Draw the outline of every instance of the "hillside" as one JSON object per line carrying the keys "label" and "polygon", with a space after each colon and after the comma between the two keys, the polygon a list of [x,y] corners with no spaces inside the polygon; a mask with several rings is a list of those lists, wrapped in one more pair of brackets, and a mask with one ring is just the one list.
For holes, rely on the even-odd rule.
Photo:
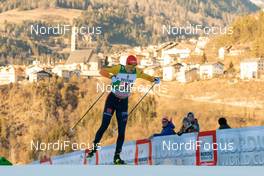
{"label": "hillside", "polygon": [[[193,0],[183,1],[179,0],[173,1],[172,0],[166,1],[157,0],[140,1],[132,0],[128,2],[115,0],[114,1],[100,0],[87,1],[75,0],[51,0],[47,1],[41,0],[34,1],[22,0],[5,0],[0,2],[0,33],[1,35],[0,40],[1,46],[0,65],[12,64],[29,64],[33,59],[38,59],[44,62],[51,58],[55,61],[68,58],[68,53],[61,52],[66,48],[69,48],[70,33],[63,35],[56,35],[52,33],[42,36],[38,36],[30,33],[30,25],[38,25],[46,28],[60,24],[95,27],[102,27],[102,35],[92,35],[96,51],[101,52],[110,52],[113,44],[126,44],[134,46],[145,46],[151,44],[156,44],[171,40],[176,40],[177,36],[164,34],[162,31],[162,25],[179,26],[185,26],[189,24],[214,25],[228,25],[236,16],[251,13],[255,13],[259,8],[247,0],[221,1]],[[82,38],[78,38],[80,46],[85,46],[88,42]]]}
{"label": "hillside", "polygon": [[3,28],[2,24],[3,25],[5,21],[9,21],[7,22],[10,23],[16,24],[16,23],[20,24],[26,21],[32,20],[33,21],[37,21],[42,20],[40,21],[66,22],[71,23],[74,18],[76,18],[81,15],[82,10],[70,9],[57,8],[53,8],[49,7],[51,8],[39,8],[30,10],[22,11],[17,9],[11,10],[1,13],[0,14],[0,20],[1,28]]}
{"label": "hillside", "polygon": [[[97,129],[101,122],[101,115],[106,95],[101,100],[78,127],[74,137],[69,136],[65,133],[93,102],[99,94],[95,92],[96,84],[97,80],[78,80],[74,79],[67,83],[59,79],[52,79],[50,83],[42,82],[35,84],[0,86],[1,107],[0,112],[0,155],[5,156],[14,163],[24,163],[38,159],[45,154],[52,155],[57,155],[63,153],[54,151],[44,152],[30,150],[30,144],[31,140],[37,140],[45,142],[50,142],[59,140],[68,140],[80,142],[91,142]],[[257,126],[264,125],[263,110],[264,104],[263,100],[264,91],[263,82],[241,82],[233,83],[224,79],[215,79],[211,80],[196,82],[184,85],[174,82],[162,82],[162,92],[148,95],[129,119],[126,136],[126,140],[133,140],[146,138],[161,130],[160,120],[164,114],[168,115],[173,118],[173,121],[176,125],[176,131],[179,131],[183,117],[190,111],[194,112],[200,123],[201,131],[216,129],[218,127],[217,120],[220,116],[225,116],[232,127]],[[103,145],[115,143],[116,138],[116,134],[113,130],[117,125],[114,117],[102,141]],[[130,108],[134,106],[139,99],[141,95],[134,93],[130,99]],[[141,80],[137,84],[144,84]],[[99,81],[107,81],[103,79]]]}
{"label": "hillside", "polygon": [[[49,142],[60,140],[66,140],[86,142],[91,142],[96,131],[101,121],[101,115],[106,94],[102,99],[90,112],[89,114],[78,127],[74,137],[68,136],[68,130],[81,116],[99,95],[96,91],[96,85],[99,80],[78,80],[74,77],[69,83],[59,79],[54,78],[49,81],[45,81],[34,84],[28,84],[24,85],[12,84],[0,87],[0,97],[2,101],[0,103],[0,156],[6,156],[16,163],[24,163],[38,159],[44,154],[53,155],[61,153],[57,151],[50,151],[46,152],[38,151],[34,151],[30,149],[30,142],[34,140]],[[148,96],[139,107],[139,111],[132,115],[128,125],[130,129],[132,124],[142,128],[152,120],[151,114],[156,108],[154,97]],[[115,133],[109,129],[104,136],[103,143],[113,143]],[[130,101],[130,106],[137,103],[138,96],[134,96]],[[117,125],[114,119],[110,128],[114,129]],[[139,123],[144,120],[141,119],[145,114],[144,123]],[[134,138],[139,136],[130,133]]]}
{"label": "hillside", "polygon": [[230,35],[222,35],[213,37],[206,46],[205,51],[210,59],[217,58],[218,52],[219,47],[231,47],[235,49],[241,49],[245,51],[238,57],[226,57],[224,62],[236,62],[241,60],[245,58],[256,57],[264,57],[264,37],[263,33],[264,23],[264,12],[260,12],[255,14],[239,17],[230,25],[233,29],[233,33]]}
{"label": "hillside", "polygon": [[[124,5],[130,9],[134,8],[143,12],[157,14],[161,14],[167,17],[173,17],[168,15],[175,12],[170,10],[186,10],[192,13],[199,13],[203,16],[209,16],[223,19],[223,14],[227,13],[231,14],[252,12],[258,10],[259,8],[249,0],[235,0],[231,1],[225,0],[220,1],[210,0],[188,0],[184,1],[180,0],[172,1],[173,0],[166,1],[144,0],[142,1],[132,0],[128,2],[115,0],[111,1],[105,0],[46,0],[37,0],[33,1],[27,0],[2,0],[0,6],[0,12],[4,12],[10,10],[18,8],[20,10],[29,10],[39,8],[55,7],[62,8],[78,9],[85,10],[90,7],[96,7],[111,6],[113,7],[118,6],[120,9],[120,6]],[[254,3],[260,4],[255,0]],[[149,11],[151,8],[151,12]]]}

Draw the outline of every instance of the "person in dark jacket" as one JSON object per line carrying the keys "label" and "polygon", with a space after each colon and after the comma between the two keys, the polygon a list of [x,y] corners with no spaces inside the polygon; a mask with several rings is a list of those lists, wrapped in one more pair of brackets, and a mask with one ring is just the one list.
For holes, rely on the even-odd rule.
{"label": "person in dark jacket", "polygon": [[162,118],[162,129],[161,133],[152,135],[150,138],[160,136],[172,135],[176,134],[174,130],[175,127],[172,121],[173,120],[169,120],[168,117],[164,116],[166,117]]}
{"label": "person in dark jacket", "polygon": [[218,122],[220,126],[219,125],[219,129],[230,129],[231,128],[228,124],[226,118],[222,117],[220,118],[219,118]]}

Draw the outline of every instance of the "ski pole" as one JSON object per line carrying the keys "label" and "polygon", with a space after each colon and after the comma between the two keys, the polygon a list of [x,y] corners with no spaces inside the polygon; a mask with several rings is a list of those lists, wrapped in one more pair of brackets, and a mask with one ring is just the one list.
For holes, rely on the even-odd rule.
{"label": "ski pole", "polygon": [[81,121],[88,113],[99,100],[104,94],[104,92],[102,92],[102,93],[90,107],[78,121],[70,128],[71,131],[75,130],[73,129],[76,128],[76,127]]}
{"label": "ski pole", "polygon": [[149,89],[144,95],[132,109],[129,113],[128,116],[131,114],[132,114],[132,113],[137,107],[146,96],[153,88],[154,87],[156,83],[153,83],[151,87]]}
{"label": "ski pole", "polygon": [[[138,102],[131,110],[128,114],[128,118],[130,116],[137,107],[142,101],[151,90],[152,90],[156,83],[153,83],[151,87],[149,89],[144,95],[142,98],[141,96],[141,98]],[[117,128],[113,130],[114,134],[117,130]]]}

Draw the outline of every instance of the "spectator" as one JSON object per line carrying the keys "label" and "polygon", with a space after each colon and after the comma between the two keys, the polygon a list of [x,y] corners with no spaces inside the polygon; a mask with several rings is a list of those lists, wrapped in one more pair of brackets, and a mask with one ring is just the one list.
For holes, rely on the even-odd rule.
{"label": "spectator", "polygon": [[230,129],[231,128],[228,124],[226,118],[222,117],[218,119],[218,122],[220,126],[219,125],[219,129]]}
{"label": "spectator", "polygon": [[183,124],[179,132],[177,133],[179,136],[185,133],[189,133],[196,132],[193,126],[187,117],[186,116],[183,120],[182,124],[183,122]]}
{"label": "spectator", "polygon": [[200,130],[199,124],[197,119],[195,117],[193,112],[189,112],[187,115],[187,118],[190,122],[193,127],[194,131],[195,132],[199,132]]}
{"label": "spectator", "polygon": [[172,135],[176,134],[174,130],[175,127],[172,121],[167,119],[169,118],[166,116],[162,118],[162,128],[163,128],[161,132],[162,133],[152,135],[150,138],[160,136]]}

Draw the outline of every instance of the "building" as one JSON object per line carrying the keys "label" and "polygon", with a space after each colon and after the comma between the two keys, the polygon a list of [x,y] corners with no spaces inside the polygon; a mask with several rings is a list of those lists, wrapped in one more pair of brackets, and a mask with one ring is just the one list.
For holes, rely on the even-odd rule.
{"label": "building", "polygon": [[76,49],[76,27],[74,26],[73,25],[72,29],[71,33],[72,31],[71,36],[71,51],[75,51]]}
{"label": "building", "polygon": [[185,67],[180,63],[176,63],[174,64],[167,65],[162,68],[162,72],[163,80],[165,81],[169,81],[178,80],[180,82],[185,82],[181,80],[183,80],[186,78],[183,78],[181,74],[185,71]]}
{"label": "building", "polygon": [[195,55],[201,56],[205,53],[204,52],[205,47],[209,40],[207,37],[199,37],[195,47],[194,52]]}
{"label": "building", "polygon": [[199,79],[199,69],[197,68],[193,68],[185,72],[185,78],[186,82],[191,82],[200,80]]}
{"label": "building", "polygon": [[198,67],[199,69],[199,63],[198,65],[194,64],[192,65],[183,63],[181,64],[177,64],[176,71],[176,80],[181,83],[185,83],[192,82],[198,80],[199,80],[199,71]]}
{"label": "building", "polygon": [[71,76],[70,72],[72,71],[70,71],[66,69],[65,69],[64,65],[56,65],[52,70],[51,72],[55,74],[60,77],[64,78],[65,79],[69,79]]}
{"label": "building", "polygon": [[159,47],[156,51],[157,51],[157,58],[162,66],[164,66],[175,63],[176,62],[180,62],[184,60],[189,57],[191,53],[192,45],[185,43],[169,42],[171,43],[165,43],[160,46]]}
{"label": "building", "polygon": [[148,60],[150,58],[150,54],[148,50],[144,49],[143,48],[140,52],[136,52],[134,49],[134,52],[131,53],[136,53],[134,55],[140,60],[138,61],[144,60]]}
{"label": "building", "polygon": [[264,69],[264,59],[256,58],[252,58],[254,59],[248,59],[241,61],[240,66],[240,78],[243,79],[248,79],[261,78],[263,77]]}
{"label": "building", "polygon": [[43,70],[43,68],[38,65],[34,65],[36,64],[32,65],[31,65],[27,67],[25,71],[26,76],[27,80],[31,74],[38,72]]}
{"label": "building", "polygon": [[159,70],[160,72],[161,67],[157,66],[149,66],[151,67],[147,67],[144,69],[143,70],[144,73],[149,75],[152,76],[158,76],[159,74]]}
{"label": "building", "polygon": [[182,68],[181,66],[176,74],[176,79],[177,81],[182,83],[186,83],[186,74],[185,76],[186,67],[182,66]]}
{"label": "building", "polygon": [[164,66],[163,69],[163,80],[166,81],[171,81],[175,79],[175,68],[173,66],[167,65],[169,66]]}
{"label": "building", "polygon": [[[186,64],[186,70],[188,71],[194,69],[198,69],[199,71],[200,65],[201,64],[195,63],[190,63]],[[185,64],[184,62],[183,66]]]}
{"label": "building", "polygon": [[150,58],[148,59],[144,59],[140,60],[140,66],[144,66],[149,67],[154,65],[154,63]]}
{"label": "building", "polygon": [[51,76],[53,75],[43,70],[40,71],[36,72],[29,75],[29,81],[31,82],[35,82],[46,79],[47,78],[53,77]]}
{"label": "building", "polygon": [[264,58],[260,58],[262,59],[259,59],[258,64],[258,74],[259,78],[264,78]]}
{"label": "building", "polygon": [[224,73],[224,64],[220,63],[221,62],[218,62],[214,63],[207,63],[200,65],[199,74],[200,74],[200,78],[203,79],[210,79],[216,76],[221,75]]}
{"label": "building", "polygon": [[203,49],[196,47],[194,51],[194,54],[200,56],[202,56],[204,53],[204,49]]}
{"label": "building", "polygon": [[12,83],[15,83],[17,81],[17,77],[16,72],[14,66],[9,65],[11,66],[1,67],[0,68],[0,85]]}
{"label": "building", "polygon": [[25,66],[17,65],[16,66],[14,65],[16,77],[16,81],[19,82],[26,80],[25,79]]}
{"label": "building", "polygon": [[246,50],[241,48],[242,49],[239,49],[231,48],[228,54],[228,56],[239,56],[243,54],[243,52],[244,54]]}
{"label": "building", "polygon": [[204,49],[209,40],[209,38],[207,37],[199,37],[196,45],[196,48]]}
{"label": "building", "polygon": [[222,48],[219,48],[218,53],[218,58],[222,60],[224,60],[225,56],[225,53],[226,51],[224,47],[220,47]]}
{"label": "building", "polygon": [[59,71],[61,69],[57,69],[57,72],[61,72],[58,74],[62,75],[65,74],[66,78],[68,73],[65,72],[65,70],[73,72],[77,72],[78,69],[80,71],[80,75],[89,77],[90,76],[100,76],[99,71],[99,70],[101,67],[101,62],[102,64],[100,57],[95,53],[93,49],[76,49],[77,44],[76,39],[76,27],[74,26],[72,27],[71,42],[71,50],[70,55],[63,67],[65,67]]}
{"label": "building", "polygon": [[172,57],[177,57],[181,59],[185,59],[189,57],[191,52],[191,50],[187,48],[180,49],[175,47],[176,48],[167,49],[169,50],[164,50],[162,54],[162,57],[169,57],[174,58]]}
{"label": "building", "polygon": [[166,66],[170,65],[171,64],[175,61],[174,58],[169,55],[165,55],[162,57],[161,64],[161,65]]}
{"label": "building", "polygon": [[[231,49],[234,47],[231,45],[227,45],[223,47],[220,47],[218,50],[218,58],[222,60],[224,60],[226,55],[227,57],[228,55],[231,56],[232,54],[232,51],[233,53],[233,55],[236,51],[234,53],[233,51],[235,51]],[[231,51],[231,55],[230,54]]]}
{"label": "building", "polygon": [[239,45],[234,45],[236,46],[229,45],[231,46],[227,46],[226,49],[226,55],[228,56],[232,56],[234,57],[242,55],[246,52],[250,50],[251,49],[247,46]]}
{"label": "building", "polygon": [[99,76],[99,71],[101,67],[101,60],[93,50],[94,49],[86,49],[84,50],[76,50],[71,52],[69,57],[64,66],[64,70],[74,71],[79,70],[82,76]]}

